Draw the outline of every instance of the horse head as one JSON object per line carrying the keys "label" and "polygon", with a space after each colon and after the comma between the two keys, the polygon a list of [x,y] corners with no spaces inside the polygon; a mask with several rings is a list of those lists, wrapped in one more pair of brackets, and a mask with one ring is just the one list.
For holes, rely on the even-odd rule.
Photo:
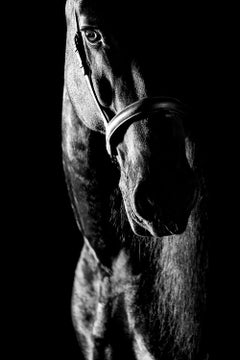
{"label": "horse head", "polygon": [[[67,13],[69,25],[69,38],[68,63],[67,80],[69,92],[77,115],[90,129],[105,133],[108,154],[115,158],[121,173],[119,184],[125,205],[126,212],[132,229],[136,234],[144,236],[161,236],[181,233],[185,230],[189,216],[197,197],[197,182],[192,169],[192,155],[188,130],[190,118],[186,93],[190,91],[190,69],[187,48],[189,44],[184,27],[186,25],[171,13],[164,19],[170,9],[149,7],[134,3],[130,6],[124,3],[118,4],[107,1],[78,1],[69,3]],[[173,32],[172,25],[175,29],[179,26],[177,37]],[[155,10],[157,15],[153,16]]]}

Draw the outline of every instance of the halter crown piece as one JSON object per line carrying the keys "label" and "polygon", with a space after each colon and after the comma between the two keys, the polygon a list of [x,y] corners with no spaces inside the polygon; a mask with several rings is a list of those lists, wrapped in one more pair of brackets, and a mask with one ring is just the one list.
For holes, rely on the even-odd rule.
{"label": "halter crown piece", "polygon": [[96,107],[101,115],[105,128],[106,148],[109,155],[112,156],[116,153],[116,143],[114,147],[113,134],[119,133],[119,129],[127,122],[129,127],[134,122],[147,117],[153,113],[160,112],[166,114],[174,114],[181,116],[186,113],[186,107],[179,101],[173,98],[163,97],[145,97],[129,105],[117,114],[111,119],[109,119],[99,101],[95,91],[91,77],[91,70],[87,60],[82,37],[77,18],[77,14],[75,13],[77,28],[77,33],[75,36],[75,43],[81,68],[91,94],[95,103]]}

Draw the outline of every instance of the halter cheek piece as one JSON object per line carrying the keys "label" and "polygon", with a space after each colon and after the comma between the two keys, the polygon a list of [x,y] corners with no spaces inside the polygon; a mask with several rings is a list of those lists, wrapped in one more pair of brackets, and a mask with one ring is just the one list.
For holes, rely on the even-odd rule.
{"label": "halter cheek piece", "polygon": [[[106,148],[109,155],[112,156],[116,154],[116,141],[116,134],[118,134],[120,128],[123,129],[123,125],[127,125],[129,126],[134,122],[147,117],[152,114],[157,112],[165,115],[165,117],[174,114],[182,117],[186,111],[185,106],[180,102],[174,98],[160,97],[149,97],[143,98],[129,105],[117,114],[111,119],[109,119],[99,101],[94,88],[91,77],[91,70],[87,60],[82,37],[77,18],[77,14],[75,12],[77,27],[77,32],[75,36],[75,44],[79,56],[80,66],[84,75],[91,94],[98,110],[103,120],[105,128]],[[126,132],[126,126],[124,126],[125,130]]]}

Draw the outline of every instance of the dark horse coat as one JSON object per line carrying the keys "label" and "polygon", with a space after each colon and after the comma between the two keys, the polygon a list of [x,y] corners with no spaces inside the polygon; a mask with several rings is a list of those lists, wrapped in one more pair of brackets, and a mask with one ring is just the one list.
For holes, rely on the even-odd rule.
{"label": "dark horse coat", "polygon": [[[203,102],[201,97],[202,57],[201,38],[198,31],[199,19],[194,9],[160,2],[156,8],[156,2],[73,0],[68,0],[66,5],[67,31],[64,98],[63,103],[63,161],[68,187],[77,222],[85,240],[76,271],[73,293],[72,307],[73,319],[84,359],[193,360],[209,360],[207,328],[208,230],[208,186],[206,166],[207,150],[204,134],[206,127]],[[82,72],[76,35],[81,38],[88,65],[91,71],[91,81],[101,108],[109,120],[131,104],[146,98],[163,97],[186,105],[186,111],[182,115],[163,112],[151,113],[123,126],[114,142],[114,156],[110,158],[105,145],[105,125]],[[186,10],[193,12],[188,16]]]}

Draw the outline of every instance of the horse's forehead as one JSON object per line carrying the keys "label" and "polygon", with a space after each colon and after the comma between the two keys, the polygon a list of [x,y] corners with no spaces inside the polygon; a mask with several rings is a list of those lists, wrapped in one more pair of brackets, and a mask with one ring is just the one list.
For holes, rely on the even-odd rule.
{"label": "horse's forehead", "polygon": [[100,11],[103,9],[106,11],[110,11],[113,15],[118,16],[118,11],[121,11],[121,15],[123,14],[127,16],[128,13],[138,15],[140,11],[141,15],[148,14],[148,13],[153,15],[154,10],[158,10],[158,14],[163,13],[170,16],[183,14],[186,10],[190,11],[194,10],[194,6],[177,1],[165,2],[167,1],[161,0],[158,1],[154,0],[143,1],[135,0],[88,0],[74,0],[75,5],[78,7],[81,12],[92,11]]}
{"label": "horse's forehead", "polygon": [[127,17],[131,16],[132,11],[130,10],[133,8],[137,9],[134,5],[135,0],[132,0],[131,4],[131,8],[129,5],[126,0],[119,1],[101,0],[76,0],[78,10],[79,10],[80,14],[89,15],[91,15],[97,17],[102,16],[106,18],[112,17],[110,18],[114,19],[119,18],[124,16],[124,18]]}
{"label": "horse's forehead", "polygon": [[[147,4],[138,0],[115,0],[117,1],[109,0],[75,0],[77,8],[81,14],[93,14],[98,17],[100,15],[107,17],[112,17],[112,19],[121,19],[123,26],[126,18],[146,18],[143,20],[147,21],[147,15],[151,14],[152,17],[157,6],[159,9],[159,2],[156,2],[156,0],[148,0]],[[161,6],[161,7],[163,11],[163,6]]]}
{"label": "horse's forehead", "polygon": [[191,22],[191,28],[196,16],[196,12],[193,7],[187,6],[178,1],[169,2],[152,0],[144,1],[134,0],[128,1],[130,0],[75,0],[77,11],[82,15],[90,16],[96,19],[106,21],[114,27],[121,28],[122,31],[127,28],[132,29],[144,29],[146,30],[154,26],[168,31],[173,27],[179,30],[186,26],[189,26],[189,22]]}

